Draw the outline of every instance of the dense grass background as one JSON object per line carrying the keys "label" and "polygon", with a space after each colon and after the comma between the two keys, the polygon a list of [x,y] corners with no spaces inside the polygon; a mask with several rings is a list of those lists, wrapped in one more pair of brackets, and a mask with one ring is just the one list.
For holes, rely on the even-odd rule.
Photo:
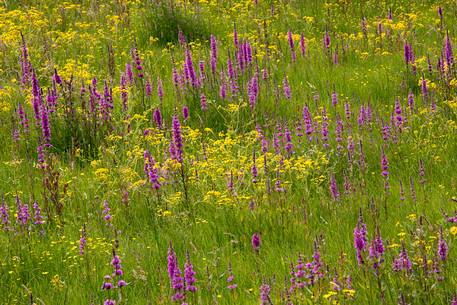
{"label": "dense grass background", "polygon": [[[109,296],[122,304],[171,304],[172,291],[167,273],[167,249],[171,240],[182,267],[187,250],[196,271],[198,293],[188,295],[188,304],[259,304],[259,286],[267,282],[271,287],[271,304],[287,304],[290,266],[302,254],[311,260],[316,242],[322,256],[324,276],[318,283],[290,296],[294,304],[397,304],[403,296],[406,304],[450,304],[456,292],[456,228],[445,220],[443,211],[452,216],[456,210],[457,182],[456,89],[456,70],[450,70],[447,81],[437,72],[436,65],[447,32],[456,46],[456,1],[257,1],[111,1],[5,1],[0,4],[0,190],[9,209],[11,228],[0,233],[0,304],[100,304]],[[25,38],[32,63],[44,93],[50,85],[54,68],[67,83],[73,75],[73,96],[59,86],[59,110],[51,118],[52,144],[46,159],[52,167],[45,171],[38,168],[36,149],[40,142],[40,129],[34,127],[30,86],[20,85],[21,32]],[[234,59],[233,30],[235,26],[241,39],[250,41],[254,52],[254,63],[246,73],[239,73],[240,95],[223,99],[219,96],[220,77],[210,74],[210,34],[216,36],[218,48],[218,71],[227,69],[227,57]],[[104,79],[113,88],[114,106],[111,123],[93,131],[81,117],[73,122],[66,113],[64,101],[74,101],[77,114],[82,112],[78,93],[82,81],[87,87],[94,76],[102,93]],[[358,266],[352,238],[360,210],[363,214],[371,241],[378,226],[387,250],[378,276],[369,265]],[[183,121],[185,185],[189,196],[186,201],[180,168],[168,156],[171,116],[185,105],[190,107],[190,119]],[[183,91],[176,90],[171,79],[173,66],[182,69],[185,48],[191,49],[196,70],[200,59],[205,61],[208,79],[200,89],[186,85]],[[330,148],[323,148],[318,130],[313,141],[295,135],[295,127],[301,124],[303,105],[308,105],[319,127],[324,105],[329,116]],[[134,45],[139,51],[146,76],[129,86],[129,109],[122,112],[119,81]],[[47,201],[50,206],[44,225],[16,225],[16,194],[26,203],[36,200],[44,210]],[[101,291],[103,276],[112,272],[110,264],[113,246],[121,258],[127,284],[122,293]],[[381,124],[388,123],[397,97],[401,100],[407,125],[395,140],[382,141]],[[421,263],[424,252],[431,261],[436,255],[438,233],[441,226],[449,249],[448,260],[440,265],[441,273],[424,274]],[[158,198],[143,174],[143,151],[148,148],[160,165],[163,185]],[[278,124],[293,131],[294,155],[274,152],[272,138]],[[269,71],[268,81],[260,81],[259,99],[253,111],[249,110],[247,82],[253,77],[256,65]],[[16,110],[18,103],[26,105],[32,132],[15,143],[12,134],[18,125]],[[412,275],[392,271],[392,260],[397,257],[403,240],[415,267]],[[352,116],[345,121],[343,153],[336,153],[335,126],[337,114],[344,118],[344,102],[350,102]],[[57,215],[44,182],[49,173],[59,173],[58,200],[63,206],[61,217]],[[300,56],[299,41],[295,39],[297,62],[292,62],[287,37],[287,31],[306,36],[308,56]],[[269,140],[268,175],[263,174],[263,156],[255,129],[258,124]],[[388,155],[391,190],[386,195],[380,165],[382,149]],[[362,128],[356,124],[360,106],[371,104],[374,120]],[[417,74],[404,64],[404,41],[411,43],[416,57]],[[430,83],[437,110],[431,111],[431,102],[420,95],[422,74]],[[331,288],[336,272],[340,278],[352,276],[352,289],[338,291]],[[160,106],[167,128],[158,132],[152,120],[152,112]],[[332,55],[338,49],[338,65],[323,49],[324,32],[330,33]],[[329,176],[335,175],[342,198],[333,201],[329,189]],[[367,169],[363,172],[358,166],[358,140],[363,142]],[[347,160],[347,136],[353,136],[356,154],[353,163]],[[83,224],[88,235],[85,255],[79,255],[79,240]],[[108,200],[113,218],[111,226],[102,218],[103,201]],[[233,292],[226,288],[229,263],[238,286]],[[262,241],[258,255],[251,247],[251,235],[259,231]],[[259,183],[252,183],[252,151],[256,151]],[[273,190],[277,178],[282,182],[285,192],[266,192],[265,184],[269,181]],[[410,90],[415,96],[415,111],[410,115],[405,101]],[[282,84],[286,75],[292,91],[292,99],[284,99]],[[163,81],[164,103],[157,97],[157,78]],[[200,109],[200,94],[205,93],[209,106],[207,112]],[[354,190],[343,195],[344,176],[351,181]],[[419,162],[424,161],[426,183],[420,184]],[[234,176],[236,196],[226,188],[232,172]],[[152,81],[153,95],[145,96],[145,80]],[[367,19],[367,37],[362,36],[361,19]],[[427,73],[427,55],[432,59],[434,73]],[[188,45],[178,43],[179,30],[186,36]],[[335,108],[331,103],[331,95],[335,90],[339,101]],[[414,183],[417,201],[410,194],[410,179]],[[403,184],[406,200],[400,200],[400,180]],[[440,5],[445,15],[441,25],[437,10]],[[376,34],[378,23],[382,23],[384,36]],[[152,135],[144,136],[145,129],[152,129]],[[393,20],[386,18],[391,8]]]}

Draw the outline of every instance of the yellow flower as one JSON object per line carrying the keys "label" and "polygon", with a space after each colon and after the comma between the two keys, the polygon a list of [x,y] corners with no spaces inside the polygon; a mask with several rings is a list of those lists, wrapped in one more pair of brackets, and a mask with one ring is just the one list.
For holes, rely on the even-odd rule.
{"label": "yellow flower", "polygon": [[322,297],[326,298],[324,299],[328,299],[335,295],[337,295],[337,292],[333,291],[330,291]]}
{"label": "yellow flower", "polygon": [[450,234],[455,235],[457,235],[457,226],[452,226],[449,230]]}
{"label": "yellow flower", "polygon": [[352,297],[355,295],[355,290],[351,289],[343,289],[342,292],[346,295]]}

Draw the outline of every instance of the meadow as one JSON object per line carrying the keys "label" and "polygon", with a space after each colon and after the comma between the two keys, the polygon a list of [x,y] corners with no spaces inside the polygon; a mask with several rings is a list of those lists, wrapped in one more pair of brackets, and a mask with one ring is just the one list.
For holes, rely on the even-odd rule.
{"label": "meadow", "polygon": [[299,305],[304,304],[457,304],[457,22],[456,0],[239,0],[67,0],[3,0],[0,9],[0,304],[177,304],[182,305],[213,304]]}

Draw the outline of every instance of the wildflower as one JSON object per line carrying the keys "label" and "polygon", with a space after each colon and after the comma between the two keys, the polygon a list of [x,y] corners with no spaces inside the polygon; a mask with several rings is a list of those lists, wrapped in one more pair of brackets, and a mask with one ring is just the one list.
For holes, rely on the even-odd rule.
{"label": "wildflower", "polygon": [[334,89],[331,95],[331,100],[333,107],[336,107],[338,103],[338,98],[337,94],[335,90]]}
{"label": "wildflower", "polygon": [[174,269],[174,272],[173,277],[171,281],[172,285],[172,289],[176,292],[175,293],[172,298],[173,301],[177,301],[185,299],[185,296],[183,292],[184,290],[184,286],[183,279],[182,277],[180,268],[176,265]]}
{"label": "wildflower", "polygon": [[154,121],[156,124],[158,128],[162,128],[163,123],[162,122],[162,116],[161,112],[159,108],[157,108],[154,110],[153,117]]}
{"label": "wildflower", "polygon": [[270,295],[270,287],[269,285],[264,283],[264,284],[261,285],[260,290],[260,305],[267,305],[271,304]]}
{"label": "wildflower", "polygon": [[155,169],[155,162],[153,158],[148,150],[147,149],[144,153],[144,171],[149,181],[154,189],[157,190],[161,187],[159,180],[158,171],[156,167]]}
{"label": "wildflower", "polygon": [[152,95],[152,86],[150,78],[148,78],[146,82],[145,87],[146,96],[148,96],[148,97]]}
{"label": "wildflower", "polygon": [[183,119],[186,121],[189,117],[189,110],[188,106],[183,106],[182,111]]}
{"label": "wildflower", "polygon": [[398,257],[399,258],[394,259],[393,266],[393,270],[397,272],[404,270],[408,272],[408,273],[412,271],[412,265],[405,247],[404,242],[402,242],[402,248]]}
{"label": "wildflower", "polygon": [[400,102],[398,98],[397,98],[395,102],[395,104],[396,124],[400,131],[401,131],[402,127],[403,127],[403,123],[402,110]]}
{"label": "wildflower", "polygon": [[210,56],[211,70],[214,75],[216,73],[217,55],[217,42],[215,37],[211,33],[210,40],[210,44],[211,52]]}
{"label": "wildflower", "polygon": [[0,208],[0,215],[2,227],[5,231],[9,229],[9,226],[10,222],[9,217],[8,208],[4,199],[4,197],[2,194],[2,200]]}
{"label": "wildflower", "polygon": [[388,160],[386,155],[383,150],[382,152],[381,161],[381,174],[384,178],[388,179],[389,173],[388,168],[389,170],[389,165]]}
{"label": "wildflower", "polygon": [[111,209],[110,210],[109,204],[107,200],[105,200],[103,204],[103,209],[102,214],[104,219],[107,224],[107,225],[111,226],[112,217],[110,213]]}
{"label": "wildflower", "polygon": [[171,241],[169,244],[167,260],[167,267],[170,280],[172,280],[172,279],[174,275],[174,271],[177,266],[177,258],[172,245]]}
{"label": "wildflower", "polygon": [[360,264],[361,266],[364,262],[362,254],[366,249],[367,241],[367,232],[366,225],[363,221],[362,215],[360,211],[358,222],[356,227],[355,227],[353,232],[354,236],[354,246],[356,250],[357,258],[359,266]]}
{"label": "wildflower", "polygon": [[330,177],[330,192],[332,196],[333,200],[338,201],[340,196],[340,192],[339,194],[337,183],[334,175],[332,174]]}
{"label": "wildflower", "polygon": [[294,42],[292,33],[289,29],[287,36],[288,34],[288,41],[291,53],[292,61],[293,62],[297,61],[296,60],[296,55]]}
{"label": "wildflower", "polygon": [[130,63],[126,63],[125,68],[125,74],[130,84],[132,84],[134,80],[134,77],[132,67]]}
{"label": "wildflower", "polygon": [[84,224],[81,229],[81,233],[79,243],[79,255],[84,255],[85,251],[85,247],[87,242],[86,239],[86,228]]}
{"label": "wildflower", "polygon": [[29,132],[29,126],[27,114],[26,114],[24,109],[21,103],[18,103],[18,108],[17,112],[19,119],[19,121],[22,127],[25,134],[28,134]]}
{"label": "wildflower", "polygon": [[251,110],[252,111],[256,103],[258,96],[259,91],[258,80],[258,75],[256,72],[254,75],[248,83],[248,91],[249,103]]}
{"label": "wildflower", "polygon": [[41,119],[42,135],[44,143],[44,144],[46,147],[50,147],[51,136],[51,132],[48,114],[48,111],[46,107],[42,107],[41,112]]}
{"label": "wildflower", "polygon": [[410,89],[408,96],[408,106],[411,114],[414,110],[414,95],[412,91]]}
{"label": "wildflower", "polygon": [[232,270],[231,264],[229,262],[228,269],[228,273],[227,282],[228,284],[227,289],[232,290],[236,289],[238,284],[234,283],[234,276]]}
{"label": "wildflower", "polygon": [[286,98],[287,99],[291,99],[291,91],[290,86],[288,82],[287,77],[284,77],[283,82],[283,88],[284,94]]}
{"label": "wildflower", "polygon": [[34,223],[35,225],[39,225],[44,224],[43,216],[42,216],[40,207],[39,206],[37,202],[36,201],[33,203],[34,215]]}
{"label": "wildflower", "polygon": [[329,50],[331,41],[330,36],[327,30],[324,35],[324,41],[323,39],[324,47],[327,50]]}
{"label": "wildflower", "polygon": [[259,253],[261,242],[261,238],[259,233],[255,233],[252,235],[251,242],[252,247],[256,253]]}
{"label": "wildflower", "polygon": [[193,63],[192,59],[192,55],[189,49],[186,49],[185,54],[185,66],[187,73],[187,80],[191,83],[193,87],[197,87],[198,82],[197,79],[195,72]]}
{"label": "wildflower", "polygon": [[183,142],[182,138],[181,127],[178,116],[174,114],[172,121],[173,135],[173,139],[172,139],[175,150],[176,149],[175,153],[176,155],[175,156],[178,162],[182,163],[183,161]]}
{"label": "wildflower", "polygon": [[38,168],[44,169],[46,168],[45,157],[45,153],[43,149],[43,146],[39,145],[37,148]]}
{"label": "wildflower", "polygon": [[29,55],[27,46],[24,37],[21,32],[22,43],[21,48],[21,62],[20,60],[22,76],[21,78],[21,82],[24,86],[29,83],[30,77],[30,73],[32,69],[32,65],[30,61],[29,60]]}
{"label": "wildflower", "polygon": [[133,60],[134,60],[137,72],[138,78],[142,79],[144,77],[142,65],[141,60],[138,51],[139,50],[135,47],[131,49],[131,53]]}
{"label": "wildflower", "polygon": [[194,271],[192,263],[190,261],[190,257],[188,252],[186,256],[185,271],[184,269],[185,276],[186,290],[194,293],[195,291],[196,293],[197,289],[194,285],[196,281],[195,276],[195,271]]}
{"label": "wildflower", "polygon": [[437,251],[439,256],[442,261],[445,261],[447,258],[448,251],[448,247],[446,242],[443,237],[443,230],[441,226],[440,228],[438,244],[438,251]]}
{"label": "wildflower", "polygon": [[114,287],[111,281],[112,281],[112,280],[111,276],[107,275],[105,275],[104,278],[104,282],[102,286],[102,290],[110,290],[114,288]]}
{"label": "wildflower", "polygon": [[454,62],[454,58],[453,53],[451,41],[449,35],[449,33],[447,33],[446,36],[444,48],[444,53],[445,57],[448,67],[452,67]]}
{"label": "wildflower", "polygon": [[303,119],[305,126],[305,132],[307,135],[309,140],[311,140],[311,136],[313,132],[312,118],[308,106],[305,105],[303,109]]}
{"label": "wildflower", "polygon": [[206,97],[203,92],[200,96],[200,101],[201,109],[202,111],[206,111],[208,106],[207,105],[207,101]]}
{"label": "wildflower", "polygon": [[163,101],[164,93],[163,88],[162,81],[160,77],[158,75],[157,80],[157,93],[161,104]]}

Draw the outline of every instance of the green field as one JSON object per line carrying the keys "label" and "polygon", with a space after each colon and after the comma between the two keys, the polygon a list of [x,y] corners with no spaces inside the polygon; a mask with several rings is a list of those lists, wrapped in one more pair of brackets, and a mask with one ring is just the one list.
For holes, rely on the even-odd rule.
{"label": "green field", "polygon": [[457,304],[457,2],[453,0],[432,1],[264,0],[68,0],[3,0],[0,9],[0,304],[222,304],[298,305],[303,304]]}

